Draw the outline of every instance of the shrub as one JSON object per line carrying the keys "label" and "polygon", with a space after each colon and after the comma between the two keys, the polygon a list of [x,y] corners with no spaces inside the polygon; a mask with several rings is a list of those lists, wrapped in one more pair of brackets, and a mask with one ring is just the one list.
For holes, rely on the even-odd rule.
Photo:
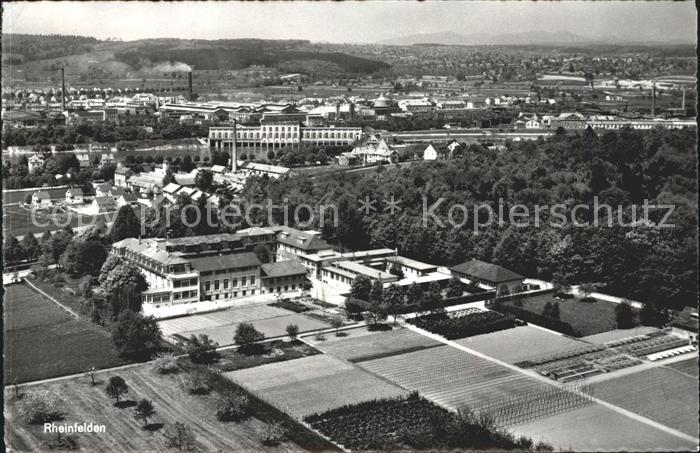
{"label": "shrub", "polygon": [[276,446],[283,441],[285,436],[284,431],[282,424],[278,422],[273,422],[275,423],[267,424],[257,429],[258,434],[261,439],[261,443],[266,446]]}
{"label": "shrub", "polygon": [[237,326],[234,338],[234,342],[242,348],[240,349],[249,349],[252,344],[259,341],[263,340],[265,337],[265,335],[256,329],[253,324],[249,323],[241,323]]}
{"label": "shrub", "polygon": [[189,339],[184,343],[184,348],[192,362],[197,363],[209,364],[219,360],[219,355],[216,350],[219,345],[204,334],[200,334],[199,336],[191,335]]}
{"label": "shrub", "polygon": [[177,359],[170,353],[159,354],[155,360],[153,364],[154,370],[161,374],[167,374],[176,372],[179,368],[177,363]]}
{"label": "shrub", "polygon": [[22,421],[28,424],[40,424],[62,419],[63,414],[59,407],[59,400],[55,395],[47,391],[42,390],[26,395],[22,400],[19,409],[19,416]]}
{"label": "shrub", "polygon": [[448,339],[452,339],[463,338],[507,329],[515,327],[519,324],[513,316],[509,315],[503,315],[494,311],[478,312],[474,313],[464,312],[462,314],[459,311],[448,314],[442,313],[427,315],[408,320],[408,322],[429,331],[443,336]]}
{"label": "shrub", "polygon": [[211,385],[209,377],[207,374],[198,371],[194,371],[189,377],[186,384],[188,391],[192,394],[196,394],[201,395],[208,394],[211,390]]}
{"label": "shrub", "polygon": [[284,309],[298,313],[306,312],[312,309],[302,303],[292,300],[287,299],[283,299],[276,302],[267,305],[271,306]]}
{"label": "shrub", "polygon": [[221,421],[239,421],[244,419],[248,414],[248,408],[249,400],[247,396],[240,394],[233,394],[222,399],[219,403],[216,412],[216,417]]}

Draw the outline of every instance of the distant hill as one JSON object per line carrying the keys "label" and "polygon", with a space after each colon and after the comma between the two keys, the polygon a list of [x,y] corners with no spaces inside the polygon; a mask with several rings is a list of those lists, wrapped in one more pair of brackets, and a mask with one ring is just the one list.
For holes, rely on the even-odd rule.
{"label": "distant hill", "polygon": [[686,43],[673,43],[661,41],[655,42],[640,42],[631,37],[603,37],[591,38],[564,31],[534,31],[514,33],[484,34],[462,34],[451,31],[446,32],[426,33],[403,36],[377,42],[377,44],[406,46],[434,44],[443,45],[463,45],[467,46],[484,45],[561,45],[576,46],[617,43],[622,44],[688,44]]}

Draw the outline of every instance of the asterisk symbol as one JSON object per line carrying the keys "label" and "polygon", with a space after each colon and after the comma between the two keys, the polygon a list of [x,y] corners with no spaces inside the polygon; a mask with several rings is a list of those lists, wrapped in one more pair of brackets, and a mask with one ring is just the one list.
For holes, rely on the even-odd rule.
{"label": "asterisk symbol", "polygon": [[395,197],[392,195],[390,200],[384,208],[383,210],[385,213],[388,209],[392,215],[393,213],[394,215],[395,210],[400,210],[402,209],[398,206],[401,202],[401,200],[395,200]]}
{"label": "asterisk symbol", "polygon": [[369,216],[369,213],[377,210],[377,208],[373,206],[376,201],[377,200],[370,200],[370,197],[367,195],[364,200],[360,199],[359,202],[360,206],[358,210],[365,210],[365,214]]}

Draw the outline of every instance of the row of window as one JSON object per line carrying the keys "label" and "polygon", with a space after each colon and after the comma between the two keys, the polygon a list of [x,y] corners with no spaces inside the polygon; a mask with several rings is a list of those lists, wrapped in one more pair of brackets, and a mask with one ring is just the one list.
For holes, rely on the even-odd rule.
{"label": "row of window", "polygon": [[241,267],[224,269],[220,269],[215,271],[206,271],[200,272],[200,276],[208,276],[216,274],[220,274],[235,273],[245,272],[257,269],[257,266],[243,266]]}
{"label": "row of window", "polygon": [[186,291],[173,293],[173,299],[176,300],[186,299],[198,297],[198,292],[195,290],[191,291]]}
{"label": "row of window", "polygon": [[[339,131],[326,131],[322,132],[304,131],[301,138],[308,139],[352,139],[357,138],[361,135],[357,132]],[[298,132],[261,132],[257,131],[253,132],[241,131],[237,131],[236,136],[239,139],[292,138],[298,138],[299,136]],[[212,132],[210,135],[211,138],[222,139],[228,139],[233,138],[232,132]]]}
{"label": "row of window", "polygon": [[196,278],[192,278],[190,279],[174,280],[173,283],[173,287],[176,288],[192,286],[194,286],[198,285],[198,279]]}
{"label": "row of window", "polygon": [[[213,287],[214,291],[218,291],[221,289],[229,289],[229,283],[231,284],[231,288],[235,288],[239,286],[238,284],[239,280],[237,277],[232,279],[224,279],[221,281],[217,279],[213,281]],[[251,286],[255,286],[256,279],[256,275],[251,275],[249,279],[245,276],[240,278],[240,287]],[[212,282],[207,280],[204,284],[205,291],[209,292],[212,287]]]}

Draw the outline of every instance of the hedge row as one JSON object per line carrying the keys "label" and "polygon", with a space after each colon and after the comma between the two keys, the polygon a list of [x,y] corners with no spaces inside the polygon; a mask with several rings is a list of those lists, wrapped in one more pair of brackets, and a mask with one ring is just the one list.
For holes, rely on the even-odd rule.
{"label": "hedge row", "polygon": [[520,307],[515,306],[498,301],[498,302],[492,304],[490,308],[496,311],[513,315],[523,321],[541,326],[564,334],[575,337],[581,336],[571,325],[558,319],[546,317],[542,315],[532,312]]}
{"label": "hedge row", "polygon": [[448,339],[457,339],[509,329],[521,325],[517,321],[514,316],[499,313],[491,311],[475,313],[457,317],[452,317],[444,313],[432,314],[418,317],[408,320],[408,322],[428,331],[441,335]]}

